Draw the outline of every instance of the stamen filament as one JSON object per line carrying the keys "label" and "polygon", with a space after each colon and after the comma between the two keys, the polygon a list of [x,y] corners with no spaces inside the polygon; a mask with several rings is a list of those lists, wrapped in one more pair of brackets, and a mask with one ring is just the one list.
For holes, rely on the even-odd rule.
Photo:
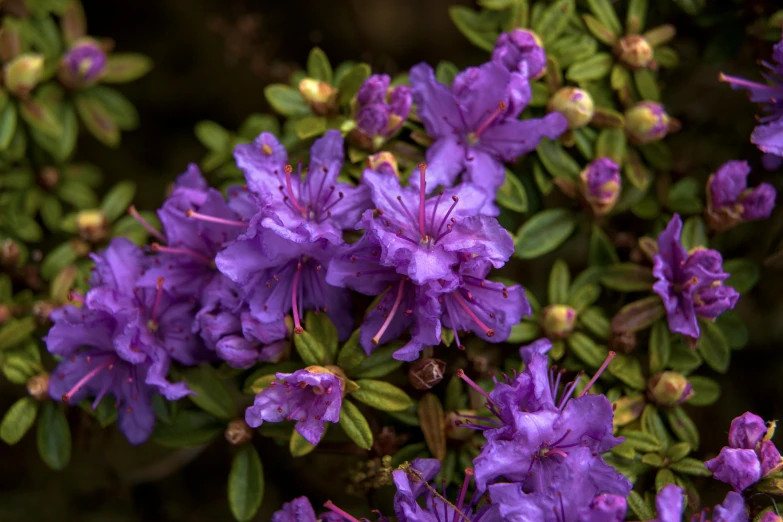
{"label": "stamen filament", "polygon": [[473,312],[459,295],[456,291],[451,294],[454,296],[458,303],[478,326],[483,329],[486,336],[491,338],[495,335],[495,331],[484,324],[478,316]]}
{"label": "stamen filament", "polygon": [[378,345],[383,334],[392,321],[398,310],[402,300],[404,283],[406,282],[404,278],[400,280],[395,301],[392,308],[381,327],[371,341],[373,345]]}
{"label": "stamen filament", "polygon": [[175,248],[171,247],[163,246],[158,243],[153,243],[150,247],[153,252],[159,252],[175,254],[180,254],[187,255],[196,259],[206,264],[211,265],[213,261],[206,257],[192,250],[184,248]]}
{"label": "stamen filament", "polygon": [[146,230],[152,235],[158,239],[163,242],[167,242],[166,238],[161,232],[157,230],[142,217],[136,209],[134,205],[130,205],[128,209],[128,213]]}
{"label": "stamen filament", "polygon": [[115,355],[102,364],[99,365],[83,376],[70,390],[61,396],[62,401],[67,403],[73,395],[77,392],[88,382],[104,369],[113,365],[117,358]]}
{"label": "stamen filament", "polygon": [[350,522],[361,522],[351,515],[342,510],[333,504],[331,500],[329,500],[323,505],[328,509],[333,512],[341,516],[346,520]]}
{"label": "stamen filament", "polygon": [[484,390],[476,383],[471,379],[465,375],[464,370],[458,369],[456,372],[457,377],[461,379],[487,399],[490,403],[494,403],[493,402],[489,394]]}
{"label": "stamen filament", "polygon": [[[473,468],[465,468],[465,476],[462,488],[461,487],[460,492],[456,506],[458,511],[462,509],[469,483],[470,479],[473,474]],[[459,514],[456,512],[451,522],[458,522],[459,518]]]}
{"label": "stamen filament", "polygon": [[156,322],[156,319],[161,299],[162,295],[163,288],[164,278],[160,277],[156,280],[156,292],[157,290],[156,296],[151,315],[151,320]]}
{"label": "stamen filament", "polygon": [[506,103],[503,101],[498,102],[498,108],[482,123],[474,133],[476,137],[479,137],[486,129],[490,127],[493,122],[499,117],[501,113],[505,111],[507,107]]}
{"label": "stamen filament", "polygon": [[427,164],[423,163],[418,165],[420,173],[420,187],[419,218],[419,226],[422,239],[427,240],[427,235],[425,231],[425,210],[426,194],[425,196],[426,188],[426,178],[425,176]]}
{"label": "stamen filament", "polygon": [[607,357],[601,366],[589,382],[585,388],[578,397],[581,397],[588,393],[589,390],[603,372],[614,358],[616,356],[616,352],[610,351]]}
{"label": "stamen filament", "polygon": [[294,328],[294,333],[299,334],[305,332],[300,323],[300,318],[298,310],[297,299],[297,290],[302,268],[302,264],[298,262],[296,269],[292,286],[291,299],[292,297],[292,310],[295,327]]}
{"label": "stamen filament", "polygon": [[[303,217],[307,217],[307,212],[305,208],[298,202],[294,194],[292,185],[291,176],[293,169],[291,165],[285,165],[284,169],[286,174],[285,176],[286,182],[286,186],[288,191],[288,195],[292,203],[297,210],[301,213]],[[299,166],[299,173],[301,176],[301,163]]]}
{"label": "stamen filament", "polygon": [[78,292],[73,290],[68,293],[68,300],[80,302],[78,303],[84,303],[85,301],[85,297]]}
{"label": "stamen filament", "polygon": [[248,223],[220,218],[199,213],[190,209],[186,211],[186,216],[204,221],[229,226],[233,226],[246,228],[249,226]]}

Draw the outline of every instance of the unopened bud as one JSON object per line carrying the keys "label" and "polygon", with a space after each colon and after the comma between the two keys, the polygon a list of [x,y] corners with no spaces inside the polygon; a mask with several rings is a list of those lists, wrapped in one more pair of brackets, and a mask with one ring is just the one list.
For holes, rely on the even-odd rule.
{"label": "unopened bud", "polygon": [[653,376],[650,380],[648,385],[651,396],[657,405],[667,407],[675,406],[683,403],[692,397],[694,393],[691,386],[686,377],[676,372],[667,371]]}
{"label": "unopened bud", "polygon": [[599,158],[592,162],[581,172],[580,176],[582,183],[582,193],[596,215],[604,215],[612,210],[619,198],[621,189],[621,179],[619,166],[609,158]]}
{"label": "unopened bud", "polygon": [[42,168],[39,172],[37,177],[39,185],[43,188],[48,191],[55,189],[59,181],[60,177],[60,173],[56,168],[49,166]]}
{"label": "unopened bud", "polygon": [[299,92],[311,107],[316,114],[323,116],[333,111],[337,93],[337,89],[325,82],[309,78],[305,78],[300,81],[298,88]]}
{"label": "unopened bud", "polygon": [[445,418],[445,430],[447,438],[454,440],[466,440],[473,436],[476,432],[474,429],[462,426],[465,422],[465,416],[476,416],[476,410],[458,410],[446,413]]}
{"label": "unopened bud", "polygon": [[577,311],[568,305],[553,304],[546,307],[541,313],[541,326],[549,340],[560,340],[565,338],[573,331],[577,318]]}
{"label": "unopened bud", "polygon": [[414,388],[421,390],[429,390],[443,380],[446,363],[441,360],[430,358],[422,358],[409,366],[409,381]]}
{"label": "unopened bud", "polygon": [[241,418],[235,418],[229,422],[224,434],[226,439],[229,443],[229,444],[237,446],[246,444],[252,439],[253,429]]}
{"label": "unopened bud", "polygon": [[399,172],[398,165],[395,155],[389,152],[380,152],[370,156],[366,160],[366,166],[367,168],[380,173],[393,175],[399,179]]}
{"label": "unopened bud", "polygon": [[76,88],[90,85],[96,83],[99,79],[105,68],[107,60],[106,54],[97,42],[89,39],[85,39],[78,42],[63,56],[59,71],[59,77],[63,83],[67,86]]}
{"label": "unopened bud", "polygon": [[641,144],[645,144],[657,141],[665,137],[670,128],[671,120],[661,104],[655,102],[643,101],[633,106],[625,112],[625,129],[632,141]]}
{"label": "unopened bud", "polygon": [[27,381],[27,390],[29,394],[37,400],[43,401],[49,398],[49,385],[50,375],[47,373],[43,373],[34,376]]}
{"label": "unopened bud", "polygon": [[80,237],[86,241],[93,243],[101,242],[109,236],[109,222],[107,217],[103,211],[99,209],[92,210],[86,210],[82,211],[77,215],[76,222]]}
{"label": "unopened bud", "polygon": [[614,51],[616,57],[631,69],[639,69],[646,68],[652,63],[654,52],[652,46],[644,36],[638,35],[629,35],[620,39],[615,46]]}
{"label": "unopened bud", "polygon": [[5,239],[0,246],[0,261],[2,265],[8,267],[17,265],[19,260],[20,252],[19,246],[12,239]]}
{"label": "unopened bud", "polygon": [[40,81],[43,69],[44,59],[42,55],[31,53],[26,53],[16,57],[9,63],[5,65],[4,72],[5,84],[9,92],[20,97],[26,97],[30,92]]}
{"label": "unopened bud", "polygon": [[559,112],[568,120],[568,129],[576,129],[586,126],[592,119],[594,112],[594,103],[592,98],[588,92],[584,90],[572,87],[565,87],[558,90],[550,99],[547,106],[549,112]]}

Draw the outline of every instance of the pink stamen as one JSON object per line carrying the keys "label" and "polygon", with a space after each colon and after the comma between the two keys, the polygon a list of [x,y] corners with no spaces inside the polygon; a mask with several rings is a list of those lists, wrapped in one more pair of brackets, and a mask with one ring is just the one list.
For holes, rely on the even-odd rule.
{"label": "pink stamen", "polygon": [[603,372],[614,358],[616,356],[616,352],[610,351],[607,357],[601,366],[586,386],[584,390],[580,393],[579,397],[581,397],[588,393],[589,390]]}
{"label": "pink stamen", "polygon": [[495,331],[484,324],[468,306],[456,291],[452,293],[458,303],[478,326],[484,330],[486,336],[491,338],[495,335]]}
{"label": "pink stamen", "polygon": [[198,219],[204,221],[223,225],[247,228],[249,226],[246,222],[225,219],[207,215],[196,212],[191,209],[186,211],[186,216],[191,218]]}
{"label": "pink stamen", "polygon": [[83,385],[84,385],[88,382],[104,369],[108,367],[110,370],[117,358],[116,356],[109,359],[102,364],[97,366],[85,375],[67,392],[61,396],[62,401],[67,403],[75,393],[79,391]]}
{"label": "pink stamen", "polygon": [[161,299],[162,295],[163,289],[164,278],[160,277],[156,280],[156,288],[157,292],[156,296],[151,315],[151,319],[153,322],[157,320],[156,319]]}
{"label": "pink stamen", "polygon": [[503,101],[498,102],[498,108],[483,122],[475,132],[475,136],[478,137],[488,128],[489,128],[494,121],[506,110],[507,104]]}
{"label": "pink stamen", "polygon": [[73,291],[70,291],[67,297],[69,301],[75,301],[80,303],[84,303],[86,301],[85,300],[84,296],[77,292],[72,290]]}
{"label": "pink stamen", "polygon": [[[462,488],[460,490],[458,501],[456,505],[457,511],[461,511],[466,495],[470,479],[473,476],[474,472],[472,468],[465,468],[465,476]],[[452,522],[458,522],[460,515],[459,513],[455,513],[454,517]]]}
{"label": "pink stamen", "polygon": [[378,345],[383,334],[390,324],[397,312],[401,303],[403,294],[403,289],[405,281],[404,278],[400,280],[395,301],[391,310],[388,314],[383,324],[371,341],[373,345]]}
{"label": "pink stamen", "polygon": [[206,257],[192,250],[183,248],[176,248],[164,246],[157,243],[153,243],[150,247],[153,252],[160,252],[174,254],[180,254],[187,255],[196,259],[206,264],[211,265],[213,261]]}
{"label": "pink stamen", "polygon": [[419,226],[422,239],[427,240],[427,235],[425,231],[425,207],[426,197],[425,193],[426,189],[426,179],[425,175],[427,166],[426,162],[418,165],[420,173],[420,187],[419,218]]}
{"label": "pink stamen", "polygon": [[546,453],[546,456],[554,455],[558,455],[563,457],[567,457],[567,454],[563,451],[559,449],[555,448],[551,448],[553,449],[549,449]]}
{"label": "pink stamen", "polygon": [[350,522],[360,522],[359,520],[342,510],[333,504],[331,500],[329,500],[323,505],[328,509],[333,512],[341,516],[346,520]]}
{"label": "pink stamen", "polygon": [[160,232],[153,227],[139,214],[134,205],[131,205],[128,209],[128,213],[146,230],[152,235],[158,239],[163,242],[167,242],[166,237]]}
{"label": "pink stamen", "polygon": [[294,329],[294,333],[299,334],[303,333],[304,330],[300,323],[300,319],[298,310],[297,297],[298,284],[299,282],[302,267],[302,263],[297,264],[297,265],[292,286],[292,309],[295,326]]}
{"label": "pink stamen", "polygon": [[456,373],[457,377],[461,379],[487,399],[490,403],[494,403],[493,402],[489,394],[479,386],[471,379],[465,375],[464,370],[458,369]]}
{"label": "pink stamen", "polygon": [[[288,195],[291,201],[294,206],[303,216],[303,217],[307,217],[307,212],[305,208],[298,202],[294,194],[292,184],[291,176],[293,169],[291,165],[285,165],[284,169],[286,173],[286,186],[288,191]],[[301,163],[299,168],[301,169]],[[301,170],[298,172],[301,173]]]}

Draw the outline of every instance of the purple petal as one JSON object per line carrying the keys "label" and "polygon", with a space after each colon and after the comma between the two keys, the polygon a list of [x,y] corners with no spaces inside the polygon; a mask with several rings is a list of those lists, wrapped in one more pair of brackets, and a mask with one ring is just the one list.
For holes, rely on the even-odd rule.
{"label": "purple petal", "polygon": [[755,452],[749,449],[736,449],[724,447],[716,458],[706,461],[705,465],[709,470],[713,472],[714,478],[725,483],[729,484],[737,491],[741,491],[761,480],[761,469],[759,460]]}

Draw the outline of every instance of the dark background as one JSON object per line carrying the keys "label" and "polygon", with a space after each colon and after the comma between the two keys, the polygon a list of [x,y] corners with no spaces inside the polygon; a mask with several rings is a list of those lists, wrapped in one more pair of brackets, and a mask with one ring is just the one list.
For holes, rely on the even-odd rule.
{"label": "dark background", "polygon": [[[80,136],[78,157],[99,164],[109,181],[131,178],[138,184],[137,207],[152,210],[162,201],[164,186],[205,153],[193,135],[194,123],[207,118],[235,130],[249,113],[268,111],[262,88],[271,82],[284,82],[315,44],[323,47],[334,65],[347,59],[367,61],[375,70],[393,74],[421,61],[451,60],[461,67],[482,62],[488,55],[468,44],[448,18],[447,6],[462,2],[443,0],[314,0],[264,1],[172,0],[132,2],[84,1],[90,35],[114,38],[117,51],[143,52],[153,58],[156,66],[148,76],[121,89],[136,104],[141,116],[141,129],[125,134],[119,149],[108,149],[86,135]],[[231,448],[221,439],[198,455],[197,450],[168,451],[150,444],[132,449],[114,429],[100,431],[82,421],[74,424],[73,459],[65,472],[50,472],[37,457],[33,432],[15,447],[0,446],[0,522],[29,520],[196,521],[230,520],[225,495]],[[650,5],[668,11],[679,31],[676,46],[682,57],[682,67],[663,75],[666,107],[683,122],[683,131],[669,140],[675,152],[675,175],[705,176],[725,160],[747,158],[756,168],[751,181],[778,180],[758,167],[759,152],[747,142],[756,110],[744,96],[717,82],[718,71],[758,78],[755,60],[769,55],[771,43],[745,37],[745,26],[753,17],[729,17],[716,26],[698,25],[662,0]],[[701,457],[710,458],[724,445],[730,419],[750,409],[768,419],[781,415],[783,315],[781,271],[767,266],[757,289],[742,298],[738,310],[751,330],[749,347],[734,353],[729,376],[718,376],[705,367],[698,372],[720,379],[724,394],[718,404],[707,408],[688,408],[702,431]],[[256,520],[268,520],[281,503],[301,494],[311,495],[316,505],[330,497],[348,509],[364,505],[364,499],[348,497],[344,491],[345,459],[320,453],[292,461],[285,450],[264,439],[254,439],[265,466],[266,499]],[[760,261],[773,252],[783,224],[780,211],[766,225],[727,234],[721,247],[727,258],[745,256]],[[517,262],[518,280],[541,296],[554,255],[528,263]],[[557,253],[579,267],[584,261],[585,240],[575,240]],[[5,410],[22,390],[1,383],[0,412]],[[723,497],[724,487],[711,481],[714,498]]]}

